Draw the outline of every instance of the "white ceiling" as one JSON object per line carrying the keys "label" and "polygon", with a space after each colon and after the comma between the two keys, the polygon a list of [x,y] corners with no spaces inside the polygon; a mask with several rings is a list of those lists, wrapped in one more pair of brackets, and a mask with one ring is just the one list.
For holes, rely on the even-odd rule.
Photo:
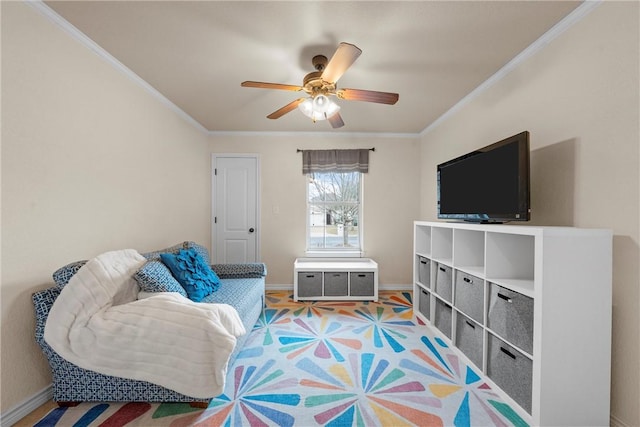
{"label": "white ceiling", "polygon": [[[47,1],[47,5],[180,108],[209,131],[262,131],[419,133],[551,28],[581,3],[572,1],[255,1]],[[295,92],[240,87],[245,80],[301,85],[304,76],[314,70],[310,60],[314,55],[323,54],[329,58],[342,40],[356,45],[364,52],[338,82],[339,87],[362,89],[399,93],[399,102],[394,106],[356,101],[338,100],[345,126],[334,131],[327,122],[313,123],[296,109],[277,120],[266,119],[267,115],[302,95]]]}

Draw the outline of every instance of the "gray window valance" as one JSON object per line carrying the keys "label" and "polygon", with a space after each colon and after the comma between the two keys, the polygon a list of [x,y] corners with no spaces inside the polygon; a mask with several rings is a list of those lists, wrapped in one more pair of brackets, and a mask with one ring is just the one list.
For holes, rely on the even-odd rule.
{"label": "gray window valance", "polygon": [[302,150],[302,154],[303,164],[302,173],[305,174],[323,172],[356,172],[367,173],[369,166],[369,149],[336,149],[334,150]]}

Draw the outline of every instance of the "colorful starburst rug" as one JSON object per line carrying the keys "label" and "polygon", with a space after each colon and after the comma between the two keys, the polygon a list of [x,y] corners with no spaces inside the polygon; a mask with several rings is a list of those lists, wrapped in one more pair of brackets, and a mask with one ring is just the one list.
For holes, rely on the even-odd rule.
{"label": "colorful starburst rug", "polygon": [[493,391],[476,368],[469,365],[427,326],[417,324],[412,312],[411,292],[381,292],[379,302],[293,302],[291,293],[270,291],[262,317],[252,331],[244,350],[229,369],[225,393],[213,399],[207,409],[195,409],[186,404],[116,403],[84,403],[72,408],[56,408],[38,422],[36,426],[230,426],[338,426],[527,426],[526,422]]}

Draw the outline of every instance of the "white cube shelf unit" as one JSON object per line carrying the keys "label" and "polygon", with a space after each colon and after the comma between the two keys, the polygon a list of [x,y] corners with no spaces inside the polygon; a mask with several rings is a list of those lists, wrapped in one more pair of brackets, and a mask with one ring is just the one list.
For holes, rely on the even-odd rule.
{"label": "white cube shelf unit", "polygon": [[378,266],[376,262],[367,258],[337,258],[333,259],[319,258],[297,258],[294,264],[294,301],[303,300],[369,300],[378,301]]}
{"label": "white cube shelf unit", "polygon": [[575,425],[605,426],[610,424],[611,322],[612,308],[612,234],[610,230],[487,224],[475,224],[415,221],[414,226],[414,315],[433,326],[472,363],[490,379],[496,389],[513,404],[526,421],[534,425],[562,426]]}

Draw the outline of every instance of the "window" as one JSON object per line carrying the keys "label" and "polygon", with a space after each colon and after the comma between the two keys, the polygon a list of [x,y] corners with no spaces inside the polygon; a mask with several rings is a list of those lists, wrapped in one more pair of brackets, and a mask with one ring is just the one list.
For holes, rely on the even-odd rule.
{"label": "window", "polygon": [[308,181],[307,192],[307,252],[332,252],[336,253],[361,252],[362,244],[361,224],[362,212],[361,204],[362,186],[362,172],[321,172],[307,174]]}

